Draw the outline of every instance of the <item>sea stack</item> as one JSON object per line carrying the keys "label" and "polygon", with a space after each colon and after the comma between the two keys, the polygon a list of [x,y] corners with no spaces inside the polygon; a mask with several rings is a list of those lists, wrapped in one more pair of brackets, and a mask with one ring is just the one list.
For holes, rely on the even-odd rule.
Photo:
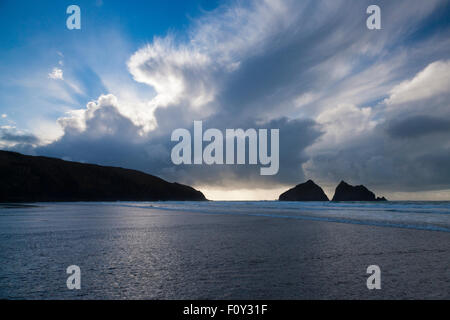
{"label": "sea stack", "polygon": [[313,182],[311,179],[306,182],[298,185],[291,189],[290,189],[279,196],[279,201],[329,201],[328,197],[327,197],[322,188]]}
{"label": "sea stack", "polygon": [[363,185],[354,186],[350,185],[343,181],[342,180],[336,188],[332,201],[388,201],[383,197],[378,199],[373,192],[369,190]]}

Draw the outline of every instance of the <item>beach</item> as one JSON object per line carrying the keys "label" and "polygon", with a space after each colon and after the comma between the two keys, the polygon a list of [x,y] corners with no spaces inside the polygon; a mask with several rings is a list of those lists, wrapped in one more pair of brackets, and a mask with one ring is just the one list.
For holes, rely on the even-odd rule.
{"label": "beach", "polygon": [[[203,203],[157,202],[153,203],[39,203],[34,207],[0,207],[0,299],[450,299],[450,241],[448,203],[420,205],[397,203],[371,205],[364,209],[365,204],[327,205],[330,213],[321,204],[280,204],[276,202],[230,203]],[[69,290],[66,285],[66,267],[77,264],[81,270],[81,290]],[[365,272],[369,265],[378,265],[381,270],[381,290],[369,290],[365,283],[370,275]],[[398,211],[394,214],[388,210],[389,206]],[[371,211],[379,211],[377,220]]]}

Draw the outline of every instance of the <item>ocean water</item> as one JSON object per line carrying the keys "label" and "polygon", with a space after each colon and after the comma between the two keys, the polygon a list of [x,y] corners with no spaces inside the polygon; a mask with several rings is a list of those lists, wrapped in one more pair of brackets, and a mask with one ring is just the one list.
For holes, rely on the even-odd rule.
{"label": "ocean water", "polygon": [[[0,299],[450,299],[450,202],[379,202],[375,203],[289,202],[264,201],[260,202],[143,202],[41,203],[26,205],[0,205]],[[81,290],[69,290],[66,285],[67,276],[66,267],[77,264],[81,270]],[[370,275],[366,272],[368,265],[378,265],[381,270],[381,290],[369,290],[365,283]]]}

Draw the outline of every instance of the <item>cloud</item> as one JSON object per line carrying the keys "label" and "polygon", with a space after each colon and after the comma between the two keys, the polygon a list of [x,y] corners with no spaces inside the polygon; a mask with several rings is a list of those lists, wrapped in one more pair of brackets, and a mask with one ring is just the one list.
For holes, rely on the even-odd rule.
{"label": "cloud", "polygon": [[184,47],[175,47],[172,39],[169,37],[165,39],[156,39],[152,45],[149,45],[137,51],[130,59],[128,63],[129,69],[135,80],[152,86],[156,90],[157,95],[154,99],[155,104],[159,106],[165,106],[172,104],[180,103],[183,98],[189,100],[190,104],[195,107],[208,103],[213,98],[214,92],[214,87],[208,84],[213,82],[208,77],[208,69],[212,67],[209,57],[196,50],[194,50]]}
{"label": "cloud", "polygon": [[[230,185],[247,187],[251,185],[268,186],[273,187],[274,184],[293,183],[304,177],[299,163],[306,161],[303,150],[322,134],[313,120],[289,120],[285,118],[275,119],[265,123],[249,122],[242,128],[280,128],[280,173],[276,176],[260,177],[259,166],[243,165],[213,166],[190,166],[186,165],[176,166],[172,164],[170,157],[171,150],[174,144],[170,139],[171,132],[156,134],[152,132],[147,132],[120,113],[118,107],[120,103],[115,96],[109,94],[87,104],[86,108],[71,112],[68,116],[59,120],[65,134],[57,141],[48,145],[37,148],[36,153],[80,161],[135,168],[173,180],[194,184],[206,184],[219,186]],[[215,128],[226,129],[227,125],[216,123],[212,117],[211,122],[205,121],[205,131],[213,122]]]}
{"label": "cloud", "polygon": [[59,118],[59,122],[65,133],[56,141],[50,144],[36,148],[37,153],[63,158],[69,158],[75,161],[80,161],[135,168],[148,171],[144,161],[150,156],[143,151],[145,139],[141,135],[141,128],[137,126],[128,118],[122,115],[118,110],[117,106],[118,102],[115,96],[110,94],[101,96],[96,100],[88,103],[86,108],[70,112],[67,117]]}
{"label": "cloud", "polygon": [[387,131],[389,135],[395,138],[416,138],[425,135],[440,133],[446,133],[450,132],[450,118],[446,119],[431,116],[427,115],[417,115],[401,119],[394,119],[388,124]]}
{"label": "cloud", "polygon": [[371,107],[366,107],[358,108],[357,106],[349,104],[340,104],[333,108],[328,108],[317,116],[316,121],[325,127],[326,132],[321,141],[325,142],[326,147],[339,144],[351,140],[356,137],[359,137],[365,134],[376,126],[376,122],[373,118],[373,113]]}
{"label": "cloud", "polygon": [[105,137],[111,136],[122,139],[133,139],[133,142],[139,135],[139,127],[134,125],[132,121],[119,113],[118,108],[118,102],[116,97],[111,94],[106,95],[101,95],[98,100],[89,102],[84,110],[75,110],[68,113],[69,117],[60,118],[58,121],[66,134],[68,133],[72,136],[78,135],[88,137],[95,140],[100,140]]}
{"label": "cloud", "polygon": [[449,92],[450,76],[450,60],[445,61],[437,61],[430,64],[423,70],[416,75],[413,79],[405,81],[394,87],[390,93],[390,97],[386,101],[386,105],[394,105],[403,104],[414,101],[419,101]]}
{"label": "cloud", "polygon": [[[445,128],[449,117],[449,49],[448,30],[432,32],[432,14],[444,5],[439,1],[382,2],[382,31],[368,31],[365,24],[368,1],[266,1],[229,2],[193,21],[185,33],[157,37],[131,54],[126,62],[127,69],[134,81],[133,85],[117,80],[115,85],[103,85],[104,78],[87,66],[76,73],[80,83],[72,83],[81,90],[65,88],[79,104],[58,121],[65,133],[56,141],[36,149],[36,153],[70,158],[74,160],[134,168],[186,183],[221,188],[237,188],[272,187],[297,184],[308,177],[330,185],[344,178],[352,183],[364,183],[385,190],[409,190],[450,188],[450,177],[440,167],[448,158],[448,132]],[[170,160],[170,133],[177,128],[192,128],[193,120],[203,120],[206,128],[280,128],[280,170],[278,176],[259,177],[259,166],[173,166]],[[431,30],[428,36],[416,36],[421,29]],[[144,99],[137,87],[146,89],[149,93]],[[86,99],[86,91],[91,98],[85,108],[81,102]]]}
{"label": "cloud", "polygon": [[64,80],[63,75],[63,70],[59,68],[55,67],[56,68],[53,68],[52,72],[48,74],[48,76],[50,79],[59,80]]}
{"label": "cloud", "polygon": [[[303,166],[308,176],[314,176],[323,181],[339,181],[342,177],[354,183],[367,183],[376,189],[388,191],[407,191],[411,192],[449,189],[450,183],[450,172],[445,164],[450,158],[450,116],[449,101],[450,87],[444,87],[437,83],[442,80],[447,61],[436,61],[431,63],[411,78],[394,87],[390,96],[377,106],[378,112],[369,112],[364,116],[362,111],[353,110],[350,114],[341,113],[341,117],[334,112],[331,123],[324,122],[324,129],[327,133],[323,136],[323,140],[311,148],[311,159]],[[338,130],[344,130],[337,135],[342,138],[348,133],[353,134],[335,144],[336,140],[326,141],[335,130],[334,123],[343,117],[347,123],[342,122]],[[399,98],[409,90],[408,103]],[[418,83],[430,89],[419,90]],[[398,108],[393,107],[394,103],[405,104]],[[326,111],[326,115],[333,111]]]}
{"label": "cloud", "polygon": [[0,126],[0,146],[7,149],[17,146],[18,147],[22,145],[36,145],[40,142],[38,138],[32,134],[22,131],[18,130],[15,126]]}
{"label": "cloud", "polygon": [[[218,187],[249,188],[259,187],[272,188],[279,185],[294,184],[304,179],[301,164],[307,161],[308,158],[304,151],[308,146],[315,142],[322,133],[314,121],[306,119],[302,119],[290,120],[286,118],[279,118],[264,122],[247,122],[245,125],[236,127],[245,129],[250,128],[256,128],[279,129],[280,142],[279,143],[280,152],[279,157],[280,161],[278,174],[273,176],[260,176],[260,169],[261,165],[206,165],[198,166],[184,165],[167,167],[162,171],[166,174],[174,172],[170,175],[174,178],[178,178],[191,184],[202,185],[206,185]],[[211,126],[217,128],[223,132],[228,128],[225,124],[220,125]],[[214,123],[207,121],[204,125],[204,130]]]}

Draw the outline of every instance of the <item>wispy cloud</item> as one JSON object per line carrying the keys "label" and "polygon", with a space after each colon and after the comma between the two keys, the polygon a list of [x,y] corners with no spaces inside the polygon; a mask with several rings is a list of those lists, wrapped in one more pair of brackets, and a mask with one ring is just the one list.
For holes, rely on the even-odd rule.
{"label": "wispy cloud", "polygon": [[53,68],[52,72],[48,74],[48,77],[51,79],[60,80],[64,80],[63,74],[63,70],[59,68],[55,67],[56,68]]}

